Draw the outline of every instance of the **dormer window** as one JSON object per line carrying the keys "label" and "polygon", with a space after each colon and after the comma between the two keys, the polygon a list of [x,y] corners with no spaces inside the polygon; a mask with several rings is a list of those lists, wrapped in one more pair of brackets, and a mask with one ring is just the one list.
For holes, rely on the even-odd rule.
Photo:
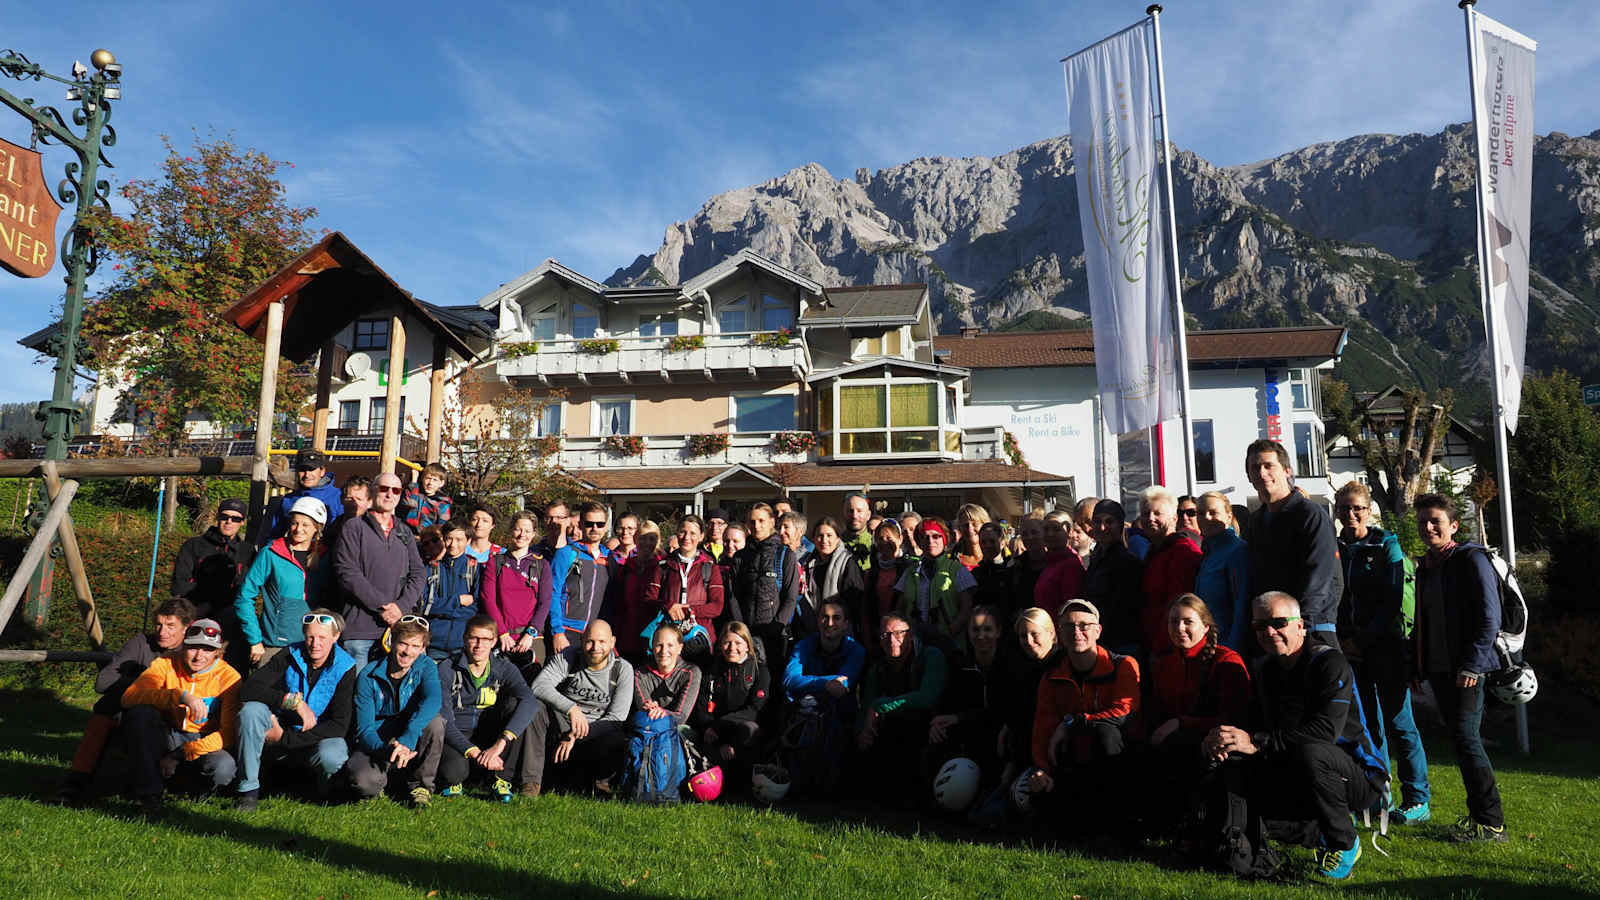
{"label": "dormer window", "polygon": [[794,320],[793,312],[790,303],[769,295],[763,295],[762,299],[761,320],[761,331],[778,331],[792,328]]}
{"label": "dormer window", "polygon": [[556,330],[557,310],[555,304],[551,304],[536,312],[528,320],[532,339],[539,341],[550,341],[556,339]]}
{"label": "dormer window", "polygon": [[959,422],[960,387],[932,378],[898,375],[886,370],[881,375],[837,378],[819,388],[818,423],[824,439],[824,454],[839,458],[892,455],[959,457],[961,452],[961,434]]}
{"label": "dormer window", "polygon": [[749,304],[748,297],[742,297],[724,305],[719,314],[718,320],[719,330],[723,333],[739,333],[748,331],[747,324],[749,320]]}
{"label": "dormer window", "polygon": [[598,310],[581,303],[573,303],[573,316],[572,335],[574,339],[587,339],[596,337],[599,326]]}

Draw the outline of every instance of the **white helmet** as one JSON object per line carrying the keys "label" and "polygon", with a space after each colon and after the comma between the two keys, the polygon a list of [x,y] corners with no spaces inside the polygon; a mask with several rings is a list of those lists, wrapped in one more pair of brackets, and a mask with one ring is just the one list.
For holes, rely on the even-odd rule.
{"label": "white helmet", "polygon": [[1500,701],[1510,705],[1518,705],[1528,703],[1537,693],[1539,685],[1532,665],[1522,664],[1496,673],[1489,678],[1489,691]]}
{"label": "white helmet", "polygon": [[1032,769],[1028,769],[1023,771],[1013,783],[1011,787],[1011,803],[1015,810],[1020,813],[1027,814],[1031,812],[1031,791],[1029,787],[1029,782]]}
{"label": "white helmet", "polygon": [[957,812],[967,809],[976,797],[978,791],[980,772],[978,765],[970,758],[958,757],[950,760],[940,769],[933,784],[934,798],[942,808]]}
{"label": "white helmet", "polygon": [[752,770],[751,787],[752,795],[757,801],[768,804],[774,804],[782,800],[790,790],[791,784],[788,771],[779,765],[756,765]]}

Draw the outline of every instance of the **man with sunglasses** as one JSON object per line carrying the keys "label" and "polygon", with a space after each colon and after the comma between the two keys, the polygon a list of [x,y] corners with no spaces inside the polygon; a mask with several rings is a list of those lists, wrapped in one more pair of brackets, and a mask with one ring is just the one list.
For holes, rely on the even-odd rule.
{"label": "man with sunglasses", "polygon": [[216,523],[200,535],[189,539],[181,545],[171,579],[171,596],[185,598],[195,606],[196,616],[216,618],[231,632],[234,619],[232,610],[234,597],[255,556],[256,548],[246,540],[243,531],[247,509],[246,502],[235,497],[222,500],[217,511]]}
{"label": "man with sunglasses", "polygon": [[237,743],[240,675],[221,658],[224,642],[221,626],[213,619],[198,619],[185,630],[181,648],[155,659],[122,695],[123,716],[118,735],[131,766],[132,789],[145,816],[152,819],[162,816],[166,780],[176,775],[206,791],[220,790],[232,783],[237,768],[230,750]]}
{"label": "man with sunglasses", "polygon": [[343,513],[342,492],[327,471],[327,456],[323,451],[312,448],[303,448],[296,453],[293,463],[298,488],[268,504],[267,515],[256,538],[257,548],[263,547],[284,534],[288,528],[290,511],[297,499],[309,496],[321,501],[327,511],[329,520],[335,519]]}
{"label": "man with sunglasses", "polygon": [[612,588],[611,575],[612,552],[604,544],[608,521],[604,506],[589,500],[576,509],[581,538],[558,549],[552,561],[552,603],[550,613],[551,655],[562,652],[582,635],[590,621],[601,617],[609,607],[608,600]]}
{"label": "man with sunglasses", "polygon": [[427,577],[412,533],[396,513],[404,489],[400,478],[390,471],[375,478],[373,507],[363,516],[341,528],[333,554],[333,571],[346,605],[343,614],[347,623],[342,642],[359,667],[368,663],[372,646],[385,630],[416,609]]}
{"label": "man with sunglasses", "polygon": [[331,610],[319,607],[302,616],[302,641],[286,647],[250,676],[241,689],[238,760],[239,764],[238,810],[253,811],[259,802],[263,755],[282,758],[315,774],[318,797],[327,796],[331,778],[345,766],[349,755],[345,738],[351,722],[353,694],[357,671],[353,657],[336,644],[344,628],[344,618]]}
{"label": "man with sunglasses", "polygon": [[1250,730],[1226,725],[1213,729],[1202,742],[1202,753],[1222,766],[1222,780],[1230,807],[1248,807],[1252,819],[1315,823],[1320,839],[1302,830],[1302,843],[1317,848],[1316,861],[1323,877],[1346,879],[1362,853],[1352,814],[1372,807],[1382,794],[1369,778],[1386,779],[1387,765],[1377,760],[1355,707],[1354,679],[1345,656],[1338,649],[1309,641],[1301,607],[1294,597],[1278,590],[1259,594],[1253,605],[1253,629],[1265,655],[1252,677],[1253,712]]}

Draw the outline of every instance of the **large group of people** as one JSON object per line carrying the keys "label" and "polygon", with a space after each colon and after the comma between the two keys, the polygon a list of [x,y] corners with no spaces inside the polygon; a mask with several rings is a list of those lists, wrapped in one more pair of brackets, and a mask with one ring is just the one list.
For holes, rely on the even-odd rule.
{"label": "large group of people", "polygon": [[1363,851],[1353,820],[1371,812],[1404,825],[1430,820],[1429,766],[1412,709],[1411,686],[1426,682],[1451,728],[1468,807],[1451,836],[1458,841],[1505,841],[1498,787],[1479,734],[1499,612],[1495,574],[1480,546],[1457,542],[1458,510],[1436,493],[1415,501],[1424,555],[1413,562],[1375,521],[1369,491],[1355,482],[1337,492],[1335,521],[1295,488],[1289,453],[1273,440],[1250,444],[1246,467],[1260,503],[1250,514],[1217,493],[1182,498],[1159,486],[1143,491],[1133,523],[1117,500],[1092,498],[1008,525],[969,503],[948,520],[907,510],[891,516],[860,492],[846,496],[838,515],[803,515],[786,499],[680,516],[671,527],[587,501],[516,512],[500,532],[492,509],[460,510],[443,491],[449,473],[431,465],[411,491],[391,472],[333,487],[322,453],[302,450],[295,459],[299,488],[274,502],[254,543],[244,540],[245,505],[224,500],[214,527],[185,544],[152,633],[133,638],[99,676],[99,700],[60,792],[63,803],[121,790],[157,817],[169,788],[233,794],[241,811],[257,808],[263,789],[351,801],[389,793],[418,808],[474,785],[504,802],[550,790],[589,791],[653,801],[676,798],[680,782],[702,801],[725,789],[765,803],[800,796],[957,814],[986,825],[1171,838],[1243,873],[1267,864],[1270,839],[1312,846],[1322,875],[1346,878]]}

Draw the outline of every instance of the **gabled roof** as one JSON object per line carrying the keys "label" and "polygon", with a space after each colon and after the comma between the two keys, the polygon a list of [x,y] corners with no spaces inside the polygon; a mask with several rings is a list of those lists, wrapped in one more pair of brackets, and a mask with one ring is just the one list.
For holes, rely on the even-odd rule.
{"label": "gabled roof", "polygon": [[[991,333],[972,335],[945,335],[934,338],[934,353],[949,352],[945,358],[950,364],[972,368],[1016,368],[1094,365],[1093,330]],[[1262,362],[1292,359],[1337,359],[1342,353],[1348,333],[1343,326],[1312,326],[1302,327],[1192,331],[1187,334],[1190,363]]]}
{"label": "gabled roof", "polygon": [[521,293],[547,278],[556,278],[601,297],[606,290],[606,286],[565,266],[553,258],[549,258],[533,269],[497,288],[479,299],[475,305],[484,308],[496,307],[504,299]]}
{"label": "gabled roof", "polygon": [[477,337],[486,340],[493,340],[498,318],[494,311],[483,309],[475,305],[442,306],[422,301],[423,305],[441,322],[461,335]]}
{"label": "gabled roof", "polygon": [[[1403,390],[1398,384],[1392,384],[1382,390],[1375,392],[1356,392],[1350,397],[1358,408],[1365,408],[1368,412],[1377,416],[1387,416],[1404,417],[1406,403]],[[1481,441],[1481,436],[1474,428],[1463,422],[1452,414],[1448,416],[1452,428],[1458,429],[1474,441]]]}
{"label": "gabled roof", "polygon": [[908,283],[906,284],[874,285],[854,287],[829,287],[824,291],[825,304],[808,308],[801,317],[801,324],[818,326],[829,325],[892,325],[915,324],[920,320],[927,304],[928,292],[926,283]]}
{"label": "gabled roof", "polygon": [[684,294],[691,296],[699,291],[704,290],[733,275],[744,265],[750,265],[781,279],[786,280],[813,294],[821,294],[823,289],[821,284],[776,263],[747,248],[743,249],[683,283],[681,287]]}
{"label": "gabled roof", "polygon": [[806,376],[806,382],[811,383],[846,376],[871,369],[890,367],[907,369],[932,375],[960,379],[970,375],[970,369],[955,366],[915,361],[899,357],[883,356],[874,356],[855,363],[815,372]]}
{"label": "gabled roof", "polygon": [[444,325],[425,304],[399,285],[340,232],[334,231],[261,283],[222,314],[223,318],[258,339],[264,341],[267,309],[276,300],[285,299],[281,355],[292,362],[305,362],[338,332],[362,316],[398,305],[420,320],[429,331],[463,359],[471,359],[476,355],[460,336]]}

